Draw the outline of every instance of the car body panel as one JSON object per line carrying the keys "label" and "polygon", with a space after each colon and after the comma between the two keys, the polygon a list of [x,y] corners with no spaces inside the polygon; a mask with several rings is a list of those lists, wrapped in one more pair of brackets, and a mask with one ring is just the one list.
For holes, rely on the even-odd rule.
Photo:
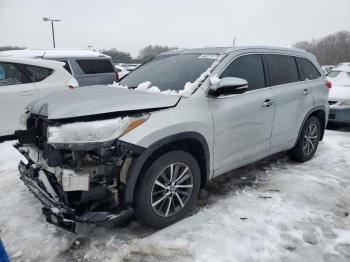
{"label": "car body panel", "polygon": [[[56,119],[73,118],[83,116],[95,115],[127,111],[135,111],[147,109],[170,107],[174,106],[178,103],[180,96],[174,95],[170,95],[142,92],[142,91],[119,88],[109,86],[95,85],[88,88],[80,88],[72,90],[60,92],[41,98],[31,103],[28,107],[33,114],[43,114],[50,119]],[[47,107],[44,113],[43,109],[47,104]]]}

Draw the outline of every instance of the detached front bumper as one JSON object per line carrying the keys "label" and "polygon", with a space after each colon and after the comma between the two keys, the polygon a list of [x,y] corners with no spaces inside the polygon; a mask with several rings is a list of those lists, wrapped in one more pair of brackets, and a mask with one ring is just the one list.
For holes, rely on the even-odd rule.
{"label": "detached front bumper", "polygon": [[26,164],[21,161],[18,168],[20,173],[20,178],[28,188],[43,205],[42,211],[46,218],[47,222],[55,225],[71,232],[76,233],[76,229],[77,223],[98,223],[111,221],[116,222],[132,214],[133,210],[130,208],[117,213],[105,212],[85,212],[80,214],[75,210],[65,205],[58,197],[54,198],[45,187],[45,185],[38,180],[39,172],[46,175],[46,171],[37,167],[36,166],[25,152],[22,152],[17,146],[17,149],[28,159],[28,164]]}
{"label": "detached front bumper", "polygon": [[330,106],[329,117],[329,122],[332,122],[346,124],[350,124],[350,106],[340,105],[342,106],[336,105],[332,106]]}

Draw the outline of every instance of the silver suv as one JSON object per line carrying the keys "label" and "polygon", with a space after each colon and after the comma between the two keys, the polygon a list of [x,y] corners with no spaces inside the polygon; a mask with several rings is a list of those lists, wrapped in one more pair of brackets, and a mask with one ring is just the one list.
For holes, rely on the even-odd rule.
{"label": "silver suv", "polygon": [[224,173],[281,151],[288,151],[294,159],[303,162],[311,159],[323,137],[328,115],[328,85],[314,56],[302,50],[264,47],[240,47],[236,48],[210,48],[172,51],[160,55],[123,78],[116,87],[99,86],[73,90],[68,95],[64,92],[54,94],[38,100],[29,105],[22,119],[23,129],[16,132],[19,142],[16,147],[28,160],[27,164],[20,162],[19,169],[22,180],[44,205],[43,210],[47,221],[74,232],[77,222],[93,223],[118,220],[134,212],[140,220],[153,227],[162,228],[182,219],[194,208],[200,189],[204,188],[209,180]]}

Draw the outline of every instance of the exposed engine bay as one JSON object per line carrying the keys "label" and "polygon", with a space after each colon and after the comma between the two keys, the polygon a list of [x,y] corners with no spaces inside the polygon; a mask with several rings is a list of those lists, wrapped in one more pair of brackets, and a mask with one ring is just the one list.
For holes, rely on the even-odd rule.
{"label": "exposed engine bay", "polygon": [[123,204],[128,172],[132,163],[144,149],[140,147],[116,140],[104,143],[77,145],[64,144],[52,145],[47,142],[47,130],[49,125],[60,125],[56,122],[50,122],[44,117],[36,115],[30,115],[26,122],[26,130],[20,130],[15,133],[19,141],[15,146],[28,160],[28,164],[20,163],[19,168],[22,180],[44,205],[43,211],[48,221],[74,232],[75,222],[100,222],[112,220],[120,216],[128,207]]}

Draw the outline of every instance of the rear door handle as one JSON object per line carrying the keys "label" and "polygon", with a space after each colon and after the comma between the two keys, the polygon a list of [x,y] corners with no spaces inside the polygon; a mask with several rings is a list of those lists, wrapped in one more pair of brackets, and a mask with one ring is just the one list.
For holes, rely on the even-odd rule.
{"label": "rear door handle", "polygon": [[303,90],[303,94],[305,95],[309,95],[307,94],[311,93],[311,90],[306,88]]}
{"label": "rear door handle", "polygon": [[22,96],[28,96],[35,95],[35,92],[31,91],[24,91],[19,94]]}
{"label": "rear door handle", "polygon": [[269,107],[273,105],[274,104],[274,100],[272,99],[267,99],[260,105],[263,107]]}

